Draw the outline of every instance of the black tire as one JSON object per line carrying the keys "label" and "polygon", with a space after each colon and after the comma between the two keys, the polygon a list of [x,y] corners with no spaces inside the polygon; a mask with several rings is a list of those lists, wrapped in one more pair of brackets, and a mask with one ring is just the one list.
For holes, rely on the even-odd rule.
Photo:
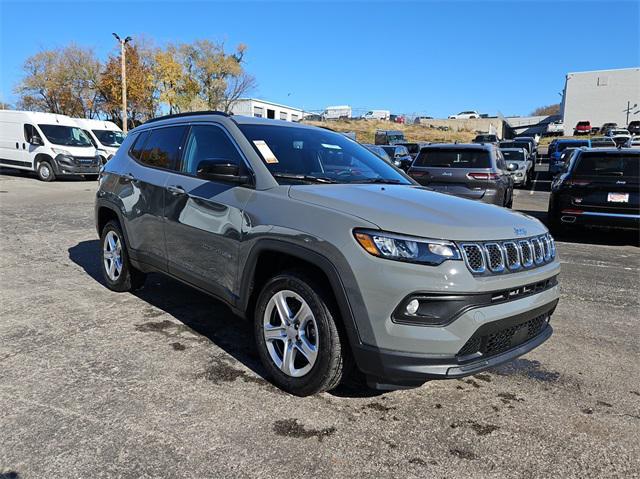
{"label": "black tire", "polygon": [[[254,332],[256,344],[261,361],[274,383],[281,389],[298,396],[307,396],[330,390],[338,386],[343,377],[347,375],[347,366],[350,358],[345,334],[340,333],[330,295],[315,282],[303,273],[288,270],[279,274],[268,281],[261,291],[256,304],[254,315]],[[317,356],[311,370],[301,377],[293,377],[284,373],[271,358],[264,335],[264,317],[269,302],[275,294],[284,291],[295,292],[307,303],[313,314],[317,325]]]}
{"label": "black tire", "polygon": [[505,193],[505,203],[504,207],[510,209],[512,208],[513,202],[513,190],[511,190],[511,194],[509,196],[508,202],[506,199],[508,192]]}
{"label": "black tire", "polygon": [[[144,284],[146,275],[133,267],[130,263],[126,244],[122,231],[118,222],[112,220],[107,223],[101,232],[100,243],[100,266],[105,283],[110,290],[117,292],[127,292],[134,291],[141,288]],[[109,232],[113,232],[120,241],[122,268],[119,275],[114,279],[110,277],[105,264],[105,241]]]}
{"label": "black tire", "polygon": [[53,167],[49,161],[44,160],[39,162],[37,166],[36,173],[39,180],[45,182],[50,182],[55,180],[55,173]]}
{"label": "black tire", "polygon": [[91,181],[97,181],[99,177],[99,175],[85,175],[82,177],[86,180]]}

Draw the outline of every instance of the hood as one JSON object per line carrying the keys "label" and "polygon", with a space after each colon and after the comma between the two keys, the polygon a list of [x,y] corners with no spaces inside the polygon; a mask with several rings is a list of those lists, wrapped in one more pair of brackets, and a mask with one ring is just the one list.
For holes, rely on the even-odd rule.
{"label": "hood", "polygon": [[439,239],[458,240],[492,240],[507,239],[546,233],[546,228],[536,219],[522,213],[513,212],[501,207],[438,193],[423,187],[396,185],[367,185],[330,184],[290,186],[289,193],[290,198],[350,214],[376,225],[383,230],[396,233]]}
{"label": "hood", "polygon": [[96,149],[92,146],[85,147],[69,146],[60,145],[52,144],[51,148],[58,150],[63,150],[69,153],[75,157],[92,157],[96,155]]}

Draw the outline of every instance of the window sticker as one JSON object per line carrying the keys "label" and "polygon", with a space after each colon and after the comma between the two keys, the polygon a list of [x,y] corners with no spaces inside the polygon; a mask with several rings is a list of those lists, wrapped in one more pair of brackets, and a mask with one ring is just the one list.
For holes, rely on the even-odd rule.
{"label": "window sticker", "polygon": [[254,140],[253,142],[255,146],[256,146],[263,157],[268,164],[275,164],[280,162],[278,160],[268,145],[264,140]]}

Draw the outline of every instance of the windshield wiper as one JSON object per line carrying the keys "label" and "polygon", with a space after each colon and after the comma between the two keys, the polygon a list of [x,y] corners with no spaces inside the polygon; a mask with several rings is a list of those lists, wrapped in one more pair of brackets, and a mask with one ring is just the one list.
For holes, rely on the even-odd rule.
{"label": "windshield wiper", "polygon": [[379,177],[375,178],[369,178],[360,180],[356,180],[349,183],[356,183],[367,184],[371,183],[390,184],[399,184],[401,181],[397,179],[390,179]]}
{"label": "windshield wiper", "polygon": [[321,177],[310,175],[294,174],[286,173],[272,172],[272,176],[276,178],[280,178],[300,181],[302,182],[325,183],[337,183],[334,179],[326,177]]}

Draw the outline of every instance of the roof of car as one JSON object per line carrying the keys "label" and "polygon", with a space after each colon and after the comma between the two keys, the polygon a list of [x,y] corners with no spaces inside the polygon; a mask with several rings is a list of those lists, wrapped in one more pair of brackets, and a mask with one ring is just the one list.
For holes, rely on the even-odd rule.
{"label": "roof of car", "polygon": [[438,148],[448,148],[455,149],[453,148],[462,149],[490,149],[495,146],[491,143],[431,143],[433,144],[423,146],[423,149]]}
{"label": "roof of car", "polygon": [[587,152],[591,152],[601,154],[631,154],[640,155],[640,149],[628,148],[616,148],[613,147],[609,148],[585,148],[580,151]]}

